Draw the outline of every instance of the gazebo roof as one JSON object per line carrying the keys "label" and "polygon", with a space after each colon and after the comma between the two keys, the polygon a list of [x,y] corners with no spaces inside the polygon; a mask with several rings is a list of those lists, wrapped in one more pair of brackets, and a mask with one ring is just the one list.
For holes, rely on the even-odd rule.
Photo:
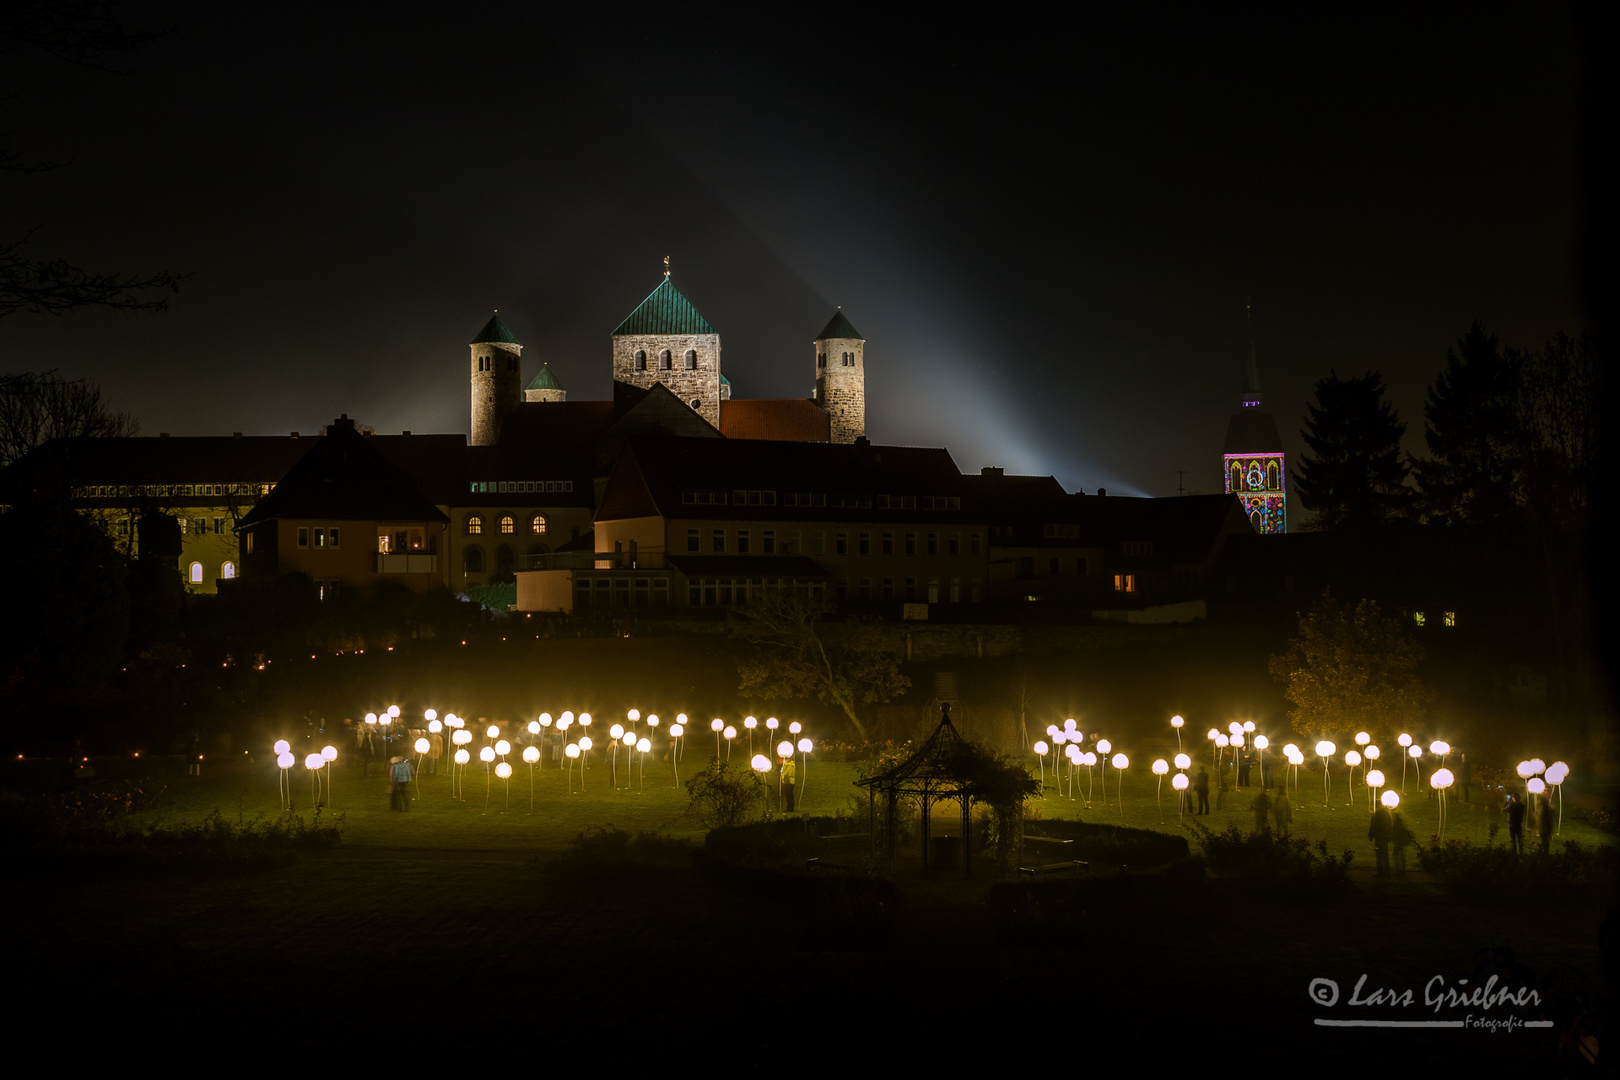
{"label": "gazebo roof", "polygon": [[965,789],[967,778],[961,775],[962,753],[968,745],[949,718],[949,703],[943,703],[940,723],[928,740],[906,760],[879,774],[856,781],[859,786],[908,794],[949,794]]}

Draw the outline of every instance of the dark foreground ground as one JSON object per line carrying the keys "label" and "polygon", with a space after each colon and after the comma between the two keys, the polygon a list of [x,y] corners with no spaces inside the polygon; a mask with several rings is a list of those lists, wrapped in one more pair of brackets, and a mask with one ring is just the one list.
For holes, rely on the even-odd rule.
{"label": "dark foreground ground", "polygon": [[[1568,1043],[1577,1024],[1613,1026],[1613,897],[1458,900],[1422,878],[1383,884],[1361,874],[1349,899],[1288,903],[1214,879],[1180,890],[1168,902],[1100,904],[1096,910],[1025,910],[1015,920],[990,912],[985,882],[921,881],[903,867],[901,911],[853,916],[749,897],[714,884],[683,857],[563,872],[548,855],[343,847],[277,869],[211,876],[14,867],[5,885],[14,1037],[54,1041],[68,1059],[111,1053],[127,1067],[148,1054],[171,1061],[224,1051],[243,1064],[262,1059],[319,1069],[397,1050],[403,1063],[511,1064],[525,1047],[546,1064],[686,1070],[713,1054],[737,1067],[871,1069],[922,1063],[1013,1068],[1091,1064],[1108,1072],[1200,1073],[1225,1061],[1247,1071],[1328,1075],[1498,1066],[1520,1076],[1596,1075]],[[1499,986],[1536,988],[1541,1004],[1440,1008],[1425,1003],[1437,978],[1454,990],[1480,984],[1495,972]],[[1496,1020],[1497,1028],[1343,1028],[1316,1022],[1463,1020]],[[1552,1029],[1517,1026],[1551,1018]]]}

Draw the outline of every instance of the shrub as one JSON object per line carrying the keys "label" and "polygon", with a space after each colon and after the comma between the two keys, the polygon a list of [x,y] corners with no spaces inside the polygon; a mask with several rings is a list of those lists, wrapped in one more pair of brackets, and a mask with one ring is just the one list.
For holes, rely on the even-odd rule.
{"label": "shrub", "polygon": [[1236,824],[1217,834],[1201,824],[1194,823],[1186,826],[1199,840],[1206,864],[1216,872],[1236,878],[1269,885],[1287,884],[1297,889],[1335,893],[1346,891],[1349,886],[1348,870],[1354,856],[1348,849],[1338,858],[1329,853],[1326,841],[1318,841],[1314,851],[1307,840],[1280,837],[1268,830],[1244,833]]}
{"label": "shrub", "polygon": [[1431,842],[1417,847],[1418,859],[1423,869],[1441,876],[1451,890],[1465,897],[1489,902],[1509,893],[1525,897],[1612,884],[1620,870],[1620,852],[1609,846],[1586,846],[1574,841],[1563,842],[1562,851],[1517,855],[1509,847],[1452,840]]}
{"label": "shrub", "polygon": [[766,789],[758,774],[744,766],[733,767],[730,763],[717,758],[712,760],[704,771],[685,783],[690,797],[689,810],[705,827],[714,828],[741,824],[765,798]]}

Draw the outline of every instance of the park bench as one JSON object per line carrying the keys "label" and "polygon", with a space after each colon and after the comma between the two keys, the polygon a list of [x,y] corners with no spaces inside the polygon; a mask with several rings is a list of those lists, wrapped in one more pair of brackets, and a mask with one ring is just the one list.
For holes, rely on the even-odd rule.
{"label": "park bench", "polygon": [[819,853],[807,859],[807,869],[833,869],[848,870],[857,868],[854,864],[861,861],[871,853],[872,837],[865,833],[835,834],[816,837],[814,847]]}
{"label": "park bench", "polygon": [[1074,857],[1076,847],[1073,840],[1025,835],[1023,839],[1018,868],[1019,877],[1037,877],[1047,874],[1077,871],[1087,866],[1085,862]]}

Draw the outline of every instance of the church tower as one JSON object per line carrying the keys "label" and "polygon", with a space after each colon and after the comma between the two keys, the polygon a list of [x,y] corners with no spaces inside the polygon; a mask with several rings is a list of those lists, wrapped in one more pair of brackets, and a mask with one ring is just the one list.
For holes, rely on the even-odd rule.
{"label": "church tower", "polygon": [[864,340],[842,312],[840,306],[815,340],[816,370],[815,403],[831,417],[831,442],[848,444],[865,435],[864,412]]}
{"label": "church tower", "polygon": [[539,372],[524,391],[524,401],[529,402],[566,402],[566,391],[555,376],[550,370],[548,365],[543,363]]}
{"label": "church tower", "polygon": [[663,282],[612,332],[614,381],[645,389],[661,383],[718,430],[722,395],[719,334],[671,283],[667,256]]}
{"label": "church tower", "polygon": [[490,446],[498,443],[503,420],[516,409],[523,399],[520,355],[522,346],[495,313],[470,344],[471,355],[470,364],[471,446]]}
{"label": "church tower", "polygon": [[1282,444],[1273,416],[1263,410],[1257,363],[1253,340],[1252,313],[1248,317],[1248,348],[1244,383],[1238,410],[1230,420],[1225,441],[1223,460],[1226,493],[1236,494],[1257,533],[1286,533],[1286,469]]}

